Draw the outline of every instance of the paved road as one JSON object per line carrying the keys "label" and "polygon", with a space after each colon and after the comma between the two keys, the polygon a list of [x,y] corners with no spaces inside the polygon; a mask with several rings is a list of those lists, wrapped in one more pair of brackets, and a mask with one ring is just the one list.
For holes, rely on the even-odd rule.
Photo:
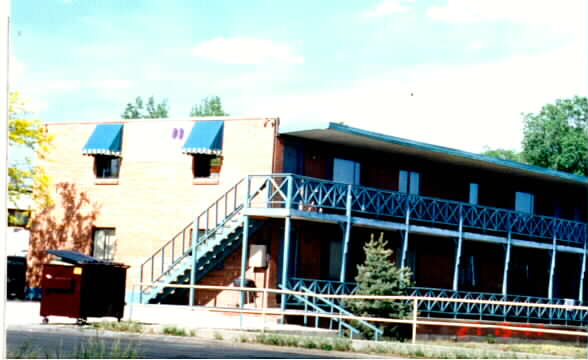
{"label": "paved road", "polygon": [[[144,335],[104,332],[98,340],[104,344],[103,348],[112,349],[113,344],[118,343],[121,349],[126,349],[129,345],[137,349],[141,358],[173,358],[177,359],[186,358],[286,358],[290,359],[313,358],[366,358],[366,354],[360,354],[276,347],[256,344],[244,344],[225,341],[166,336]],[[20,328],[8,328],[7,344],[9,354],[18,350],[24,343],[37,350],[37,356],[43,358],[48,357],[55,357],[57,352],[62,359],[70,355],[83,344],[96,339],[96,332],[90,331],[82,331],[72,328],[36,327],[30,329]]]}

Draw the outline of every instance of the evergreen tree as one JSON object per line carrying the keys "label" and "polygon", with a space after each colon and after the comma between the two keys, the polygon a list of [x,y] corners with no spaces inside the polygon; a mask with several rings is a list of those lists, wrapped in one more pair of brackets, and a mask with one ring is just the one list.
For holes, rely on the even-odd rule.
{"label": "evergreen tree", "polygon": [[[384,235],[382,232],[378,240],[374,240],[373,233],[371,239],[364,247],[365,255],[365,261],[363,265],[358,265],[358,274],[355,279],[358,284],[358,295],[408,295],[408,290],[412,285],[410,268],[398,268],[392,261],[393,250],[386,248],[387,243],[384,239]],[[359,299],[348,302],[353,313],[358,316],[389,318],[406,318],[412,314],[412,307],[410,303],[403,301],[365,300]],[[399,337],[399,325],[385,323],[378,326],[384,331],[384,336]],[[367,328],[359,326],[366,337],[372,337],[372,331]]]}

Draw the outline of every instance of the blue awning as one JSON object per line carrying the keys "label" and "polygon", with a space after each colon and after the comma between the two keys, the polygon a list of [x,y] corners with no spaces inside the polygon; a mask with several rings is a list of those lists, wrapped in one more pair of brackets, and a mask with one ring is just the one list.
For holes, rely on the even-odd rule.
{"label": "blue awning", "polygon": [[81,151],[85,155],[102,155],[121,156],[122,144],[123,124],[98,124],[94,131]]}
{"label": "blue awning", "polygon": [[188,138],[183,148],[183,152],[189,154],[205,154],[220,155],[222,152],[224,121],[196,121]]}

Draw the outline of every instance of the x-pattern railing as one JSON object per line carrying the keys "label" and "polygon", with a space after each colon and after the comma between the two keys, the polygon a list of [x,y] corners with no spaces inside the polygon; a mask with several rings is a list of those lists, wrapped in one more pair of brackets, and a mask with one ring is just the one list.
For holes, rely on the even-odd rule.
{"label": "x-pattern railing", "polygon": [[587,237],[587,227],[586,223],[490,207],[443,199],[422,196],[356,185],[352,185],[291,174],[275,174],[273,175],[251,175],[251,179],[262,179],[272,186],[267,199],[267,207],[290,207],[309,210],[333,209],[346,211],[348,191],[350,196],[350,208],[353,213],[361,213],[386,217],[405,218],[408,210],[412,221],[417,221],[458,226],[461,218],[464,228],[516,234],[533,237],[551,239],[555,236],[558,241],[583,246]]}
{"label": "x-pattern railing", "polygon": [[[534,304],[559,305],[569,305],[566,299],[555,299],[518,295],[505,295],[493,293],[474,292],[415,287],[410,290],[410,296],[430,297],[432,300],[419,301],[419,311],[422,316],[436,315],[457,317],[465,315],[488,319],[508,319],[539,320],[551,323],[575,323],[584,324],[588,323],[588,312],[581,310],[572,310],[549,308],[477,303],[467,303],[443,301],[442,298],[511,302]],[[288,281],[288,288],[296,291],[306,288],[317,294],[330,295],[350,295],[357,294],[358,290],[357,283],[310,279],[291,277]],[[584,305],[575,301],[572,305]]]}
{"label": "x-pattern railing", "polygon": [[[588,315],[586,311],[549,308],[489,304],[446,302],[438,298],[451,298],[511,302],[519,302],[533,304],[562,305],[568,305],[565,299],[552,299],[537,297],[513,295],[506,295],[476,292],[454,291],[445,289],[413,288],[410,295],[435,298],[430,301],[425,300],[419,303],[419,310],[422,315],[444,315],[457,317],[461,315],[476,316],[489,319],[495,318],[522,319],[527,321],[536,320],[559,323],[564,322],[571,322],[585,324],[588,320]],[[579,305],[575,301],[573,305]]]}

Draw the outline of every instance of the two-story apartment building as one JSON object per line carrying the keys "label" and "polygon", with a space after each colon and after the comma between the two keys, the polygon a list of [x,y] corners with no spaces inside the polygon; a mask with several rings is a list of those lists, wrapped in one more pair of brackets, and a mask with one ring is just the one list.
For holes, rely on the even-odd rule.
{"label": "two-story apartment building", "polygon": [[[73,123],[48,125],[48,131],[56,136],[56,146],[47,168],[55,183],[56,206],[35,218],[29,261],[33,266],[29,274],[30,287],[38,286],[39,264],[45,261],[44,248],[67,247],[131,265],[129,281],[228,285],[247,278],[252,286],[285,288],[326,293],[353,292],[357,264],[363,263],[363,246],[372,233],[384,232],[398,265],[411,267],[415,283],[414,294],[518,300],[559,303],[585,301],[587,178],[366,131],[334,123],[321,127],[280,131],[277,119],[260,118],[254,119],[221,118],[217,119],[155,120],[132,120],[107,124]],[[138,295],[142,302],[236,305],[240,299],[234,294],[144,286]],[[462,308],[423,302],[420,306],[421,315],[472,315]],[[493,310],[487,317],[559,320],[558,315],[528,311],[524,315]],[[301,306],[300,298],[270,296],[266,305]],[[585,322],[585,314],[578,314],[571,320]]]}

